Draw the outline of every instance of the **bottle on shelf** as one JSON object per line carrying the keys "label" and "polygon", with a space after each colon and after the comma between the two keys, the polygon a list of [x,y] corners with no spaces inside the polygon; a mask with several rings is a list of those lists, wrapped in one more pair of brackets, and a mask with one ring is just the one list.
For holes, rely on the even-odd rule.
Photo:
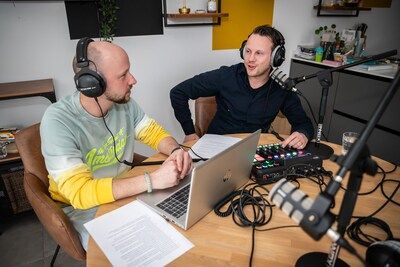
{"label": "bottle on shelf", "polygon": [[316,48],[315,51],[315,61],[318,62],[322,62],[323,54],[324,51],[322,47],[320,46]]}

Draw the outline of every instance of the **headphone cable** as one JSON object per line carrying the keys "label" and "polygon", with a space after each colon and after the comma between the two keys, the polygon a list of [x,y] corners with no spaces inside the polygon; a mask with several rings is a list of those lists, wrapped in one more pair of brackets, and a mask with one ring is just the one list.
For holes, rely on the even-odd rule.
{"label": "headphone cable", "polygon": [[[157,161],[143,162],[137,163],[133,162],[129,162],[126,160],[121,161],[118,157],[116,151],[116,145],[115,138],[112,132],[109,128],[105,120],[105,115],[98,101],[97,97],[94,98],[100,110],[102,119],[107,130],[110,134],[112,138],[113,142],[113,147],[114,155],[117,161],[120,163],[127,165],[131,167],[131,169],[137,166],[159,165],[160,165],[164,163],[164,161]],[[193,162],[197,162],[202,160],[205,161],[209,159],[205,158],[204,158],[200,156],[190,147],[180,144],[179,145],[186,148],[188,148],[200,159],[193,159]]]}
{"label": "headphone cable", "polygon": [[[100,110],[102,119],[104,123],[105,127],[110,134],[112,138],[113,142],[113,147],[114,155],[116,159],[119,163],[125,164],[132,167],[132,168],[136,166],[138,165],[133,162],[129,162],[125,160],[121,161],[118,157],[116,151],[116,145],[115,138],[112,132],[109,128],[107,124],[105,119],[105,115],[101,107],[101,106],[98,101],[97,97],[94,97],[94,99],[98,106]],[[150,163],[149,165],[151,165]]]}

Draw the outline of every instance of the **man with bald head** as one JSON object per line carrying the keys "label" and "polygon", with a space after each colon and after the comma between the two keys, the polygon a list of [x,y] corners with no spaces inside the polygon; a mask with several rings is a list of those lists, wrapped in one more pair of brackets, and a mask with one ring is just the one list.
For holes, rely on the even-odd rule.
{"label": "man with bald head", "polygon": [[[86,48],[90,71],[94,71],[104,82],[104,92],[95,97],[89,96],[81,89],[73,94],[62,99],[48,108],[43,117],[40,128],[42,147],[42,151],[49,174],[49,191],[52,198],[62,203],[63,210],[71,220],[79,234],[84,248],[87,249],[89,235],[83,225],[87,221],[93,219],[98,205],[107,203],[144,192],[150,192],[154,189],[162,189],[177,185],[182,178],[190,171],[192,162],[188,153],[180,148],[179,144],[153,119],[146,115],[140,107],[131,97],[131,89],[137,82],[130,70],[130,62],[127,54],[122,48],[114,44],[87,39]],[[168,156],[167,160],[154,172],[122,179],[114,179],[129,170],[129,166],[122,162],[132,160],[135,140],[142,142]],[[75,59],[73,65],[75,75],[82,75]]]}

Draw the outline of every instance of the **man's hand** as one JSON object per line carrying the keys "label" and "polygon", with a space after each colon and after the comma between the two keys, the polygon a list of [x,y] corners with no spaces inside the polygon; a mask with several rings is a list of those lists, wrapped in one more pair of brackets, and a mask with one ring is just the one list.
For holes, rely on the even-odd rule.
{"label": "man's hand", "polygon": [[177,149],[169,156],[158,170],[154,171],[151,175],[153,186],[153,188],[158,189],[162,189],[174,186],[178,184],[180,180],[184,178],[190,171],[192,167],[192,159],[189,154],[185,151],[181,149]]}
{"label": "man's hand", "polygon": [[191,141],[195,141],[199,140],[199,136],[195,133],[188,135],[186,135],[184,139],[184,143]]}
{"label": "man's hand", "polygon": [[163,189],[171,187],[176,185],[179,184],[180,178],[180,173],[175,162],[170,160],[171,161],[165,161],[159,169],[155,171],[150,174],[152,185],[154,189]]}
{"label": "man's hand", "polygon": [[302,133],[297,132],[293,132],[291,135],[282,142],[282,147],[286,147],[287,146],[292,147],[298,149],[302,149],[306,146],[308,142],[308,138]]}
{"label": "man's hand", "polygon": [[177,168],[180,173],[180,178],[183,179],[190,171],[192,167],[192,159],[189,154],[189,153],[185,151],[182,149],[177,149],[165,160],[168,161],[172,161],[176,163]]}

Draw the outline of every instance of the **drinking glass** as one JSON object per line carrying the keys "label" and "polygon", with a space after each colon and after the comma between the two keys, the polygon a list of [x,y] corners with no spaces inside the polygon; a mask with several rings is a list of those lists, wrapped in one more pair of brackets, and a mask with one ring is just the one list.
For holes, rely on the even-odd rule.
{"label": "drinking glass", "polygon": [[359,134],[355,132],[345,132],[343,133],[342,142],[342,155],[346,155],[352,145],[357,139],[359,136]]}

